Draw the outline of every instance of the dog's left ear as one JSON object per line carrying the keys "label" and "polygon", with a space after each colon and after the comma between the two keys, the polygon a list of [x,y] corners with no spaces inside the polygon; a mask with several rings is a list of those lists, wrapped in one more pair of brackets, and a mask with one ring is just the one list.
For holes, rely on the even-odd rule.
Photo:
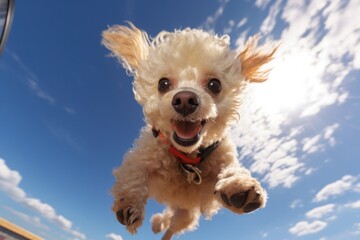
{"label": "dog's left ear", "polygon": [[110,50],[112,51],[112,55],[118,58],[122,63],[125,69],[127,69],[131,74],[135,75],[140,66],[141,62],[147,58],[149,49],[149,39],[146,33],[136,28],[133,24],[129,22],[129,27],[125,26],[113,26],[108,29],[102,33],[102,44]]}
{"label": "dog's left ear", "polygon": [[241,62],[241,71],[243,75],[248,81],[253,82],[263,82],[267,80],[267,76],[270,69],[264,69],[264,66],[272,60],[276,51],[279,46],[273,47],[269,50],[266,50],[264,46],[260,47],[258,45],[259,36],[255,35],[248,40],[245,45],[244,49],[239,54],[238,58]]}

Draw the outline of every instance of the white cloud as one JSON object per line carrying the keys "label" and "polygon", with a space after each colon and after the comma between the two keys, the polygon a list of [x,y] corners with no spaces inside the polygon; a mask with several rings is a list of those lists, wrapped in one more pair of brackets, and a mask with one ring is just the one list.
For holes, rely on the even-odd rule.
{"label": "white cloud", "polygon": [[279,160],[282,161],[287,164],[282,167],[271,169],[271,174],[267,174],[264,178],[264,181],[268,182],[270,188],[277,187],[280,183],[284,187],[289,188],[300,178],[295,175],[296,172],[303,167],[303,163],[297,163],[298,160],[295,158],[285,158]]}
{"label": "white cloud", "polygon": [[112,233],[108,234],[106,236],[107,239],[114,240],[123,240],[123,238],[119,235]]}
{"label": "white cloud", "polygon": [[360,200],[354,202],[352,202],[345,205],[345,207],[356,209],[359,209],[360,207]]}
{"label": "white cloud", "polygon": [[26,194],[25,193],[22,189],[18,188],[17,186],[20,182],[22,179],[21,175],[16,171],[14,171],[8,168],[4,160],[0,158],[0,189],[10,196],[11,198],[16,199],[21,199],[25,198]]}
{"label": "white cloud", "polygon": [[313,222],[301,221],[299,222],[289,229],[289,232],[294,235],[299,236],[300,236],[317,233],[327,227],[327,223],[322,221],[317,220]]}
{"label": "white cloud", "polygon": [[31,209],[34,210],[39,213],[44,217],[49,220],[50,220],[55,223],[59,226],[64,229],[71,229],[72,227],[72,222],[60,215],[58,215],[53,207],[46,203],[43,203],[41,200],[33,198],[26,197],[22,199],[15,199],[18,200],[25,205]]}
{"label": "white cloud", "polygon": [[312,137],[308,137],[304,138],[302,142],[303,146],[302,151],[309,154],[321,151],[323,151],[325,147],[326,142],[327,143],[331,146],[333,146],[337,143],[333,135],[335,131],[339,126],[338,122],[333,124],[328,126],[324,128],[324,129],[321,133],[316,135]]}
{"label": "white cloud", "polygon": [[340,125],[336,123],[332,125],[327,127],[324,131],[324,138],[327,139],[331,139],[333,134],[334,134],[334,132],[339,126]]}
{"label": "white cloud", "polygon": [[333,204],[328,204],[323,206],[317,207],[309,211],[305,214],[308,218],[318,218],[316,219],[322,218],[327,215],[333,212],[335,208],[335,205]]}
{"label": "white cloud", "polygon": [[[304,157],[299,158],[299,151],[309,154],[325,151],[327,147],[336,145],[335,131],[339,128],[339,123],[329,122],[322,126],[317,126],[316,135],[308,135],[307,130],[313,130],[311,117],[319,113],[327,107],[335,107],[345,102],[349,95],[347,89],[341,85],[345,78],[354,70],[360,67],[356,62],[356,49],[360,49],[360,39],[357,31],[360,27],[360,22],[353,17],[360,11],[360,2],[352,0],[345,2],[339,0],[331,1],[309,1],[288,0],[283,3],[279,0],[269,7],[268,14],[261,26],[264,33],[269,33],[269,39],[273,38],[272,34],[278,15],[283,19],[285,28],[280,30],[281,40],[281,45],[275,58],[269,80],[263,84],[250,85],[245,95],[241,112],[242,119],[232,132],[237,145],[240,151],[240,159],[251,158],[250,169],[261,176],[272,187],[280,186],[291,187],[299,179],[313,170]],[[236,46],[241,49],[250,30],[246,30],[236,41]],[[255,5],[265,10],[270,1],[257,1]],[[296,131],[292,130],[296,124]]]}
{"label": "white cloud", "polygon": [[282,0],[276,0],[276,1],[270,8],[268,16],[265,19],[262,23],[260,30],[263,35],[267,35],[271,32],[272,32],[274,28],[276,23],[276,19],[280,11],[280,6],[282,2]]}
{"label": "white cloud", "polygon": [[241,32],[240,36],[237,38],[235,44],[238,49],[242,49],[245,45],[246,41],[248,37],[248,35],[249,29],[246,30]]}
{"label": "white cloud", "polygon": [[303,139],[302,143],[304,144],[302,150],[303,151],[309,153],[313,153],[319,151],[321,148],[322,150],[322,145],[320,139],[321,141],[321,135],[317,135],[313,137],[310,137]]}
{"label": "white cloud", "polygon": [[324,131],[323,135],[324,139],[328,140],[331,146],[334,146],[336,143],[336,141],[334,137],[333,136],[333,135],[335,131],[335,130],[339,128],[339,124],[337,123],[334,124],[324,129]]}
{"label": "white cloud", "polygon": [[256,0],[255,2],[255,6],[259,7],[259,8],[263,9],[269,4],[270,0]]}
{"label": "white cloud", "polygon": [[338,196],[342,194],[351,189],[357,180],[357,177],[349,175],[344,175],[341,179],[327,185],[320,190],[316,195],[314,199],[315,202],[318,202],[327,200],[328,198]]}
{"label": "white cloud", "polygon": [[11,198],[15,201],[20,203],[28,207],[36,212],[46,219],[55,224],[64,230],[70,233],[75,237],[82,239],[86,239],[85,234],[78,231],[72,229],[72,222],[61,215],[58,215],[53,207],[50,205],[41,201],[41,200],[35,198],[31,198],[26,195],[26,193],[19,185],[22,179],[20,173],[16,171],[9,168],[6,164],[5,160],[0,158],[0,189]]}

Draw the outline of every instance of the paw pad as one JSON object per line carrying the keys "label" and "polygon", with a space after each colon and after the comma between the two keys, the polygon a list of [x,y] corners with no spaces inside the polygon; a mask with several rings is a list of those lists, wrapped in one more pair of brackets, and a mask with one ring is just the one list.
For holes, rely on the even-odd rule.
{"label": "paw pad", "polygon": [[249,199],[249,195],[250,189],[249,191],[236,193],[230,196],[230,198],[224,193],[220,193],[221,198],[224,203],[229,207],[233,207],[238,209],[242,209],[244,213],[248,213],[253,211],[257,209],[261,206],[261,202],[259,201],[260,195],[261,194],[256,193],[254,198],[253,199]]}

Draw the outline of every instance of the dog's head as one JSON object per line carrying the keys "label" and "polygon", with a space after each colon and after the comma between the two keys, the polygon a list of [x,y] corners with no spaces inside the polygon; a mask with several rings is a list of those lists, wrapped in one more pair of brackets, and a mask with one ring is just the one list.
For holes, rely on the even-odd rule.
{"label": "dog's head", "polygon": [[233,122],[237,120],[241,93],[247,82],[261,82],[266,80],[266,72],[261,67],[271,60],[276,49],[265,51],[257,46],[257,37],[252,37],[246,44],[245,48],[239,53],[229,49],[229,36],[219,36],[195,29],[186,29],[173,32],[161,32],[153,40],[149,39],[146,33],[138,29],[130,23],[130,27],[122,26],[114,26],[103,32],[103,43],[122,63],[128,72],[134,76],[134,91],[136,100],[142,105],[146,121],[153,127],[169,138],[175,147],[185,152],[191,152],[197,149],[202,145],[206,146],[222,138],[226,128]]}

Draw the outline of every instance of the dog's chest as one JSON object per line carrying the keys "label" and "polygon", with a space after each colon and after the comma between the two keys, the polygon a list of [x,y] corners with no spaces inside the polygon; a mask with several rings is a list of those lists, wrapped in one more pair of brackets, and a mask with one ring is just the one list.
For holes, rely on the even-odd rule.
{"label": "dog's chest", "polygon": [[213,189],[213,187],[209,187],[209,185],[214,185],[211,180],[210,174],[207,172],[202,172],[201,177],[202,181],[200,185],[193,182],[189,182],[186,175],[180,166],[180,162],[174,157],[165,152],[161,158],[161,162],[153,165],[149,170],[149,195],[154,198],[159,202],[181,206],[198,205],[201,201],[203,193],[207,189]]}

